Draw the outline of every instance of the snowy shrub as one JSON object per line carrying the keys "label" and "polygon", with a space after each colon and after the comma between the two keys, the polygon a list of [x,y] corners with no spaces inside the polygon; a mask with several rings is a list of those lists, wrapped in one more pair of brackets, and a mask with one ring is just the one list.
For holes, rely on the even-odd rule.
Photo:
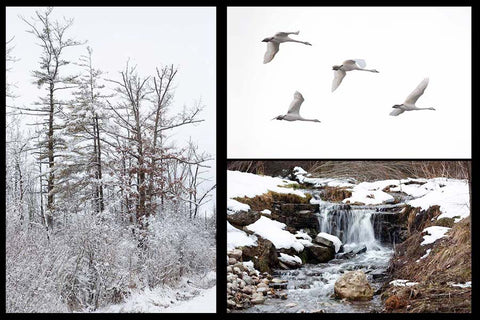
{"label": "snowy shrub", "polygon": [[[207,224],[201,219],[191,220],[182,215],[171,215],[152,217],[149,222],[149,227],[144,247],[139,245],[137,228],[134,233],[131,226],[107,214],[100,216],[85,213],[79,214],[62,229],[58,229],[47,238],[45,228],[39,224],[27,230],[18,224],[7,222],[6,271],[6,312],[56,312],[91,311],[122,301],[135,289],[152,289],[159,286],[173,286],[184,277],[203,278],[215,268],[215,226],[211,223]],[[213,285],[214,281],[208,283]]]}

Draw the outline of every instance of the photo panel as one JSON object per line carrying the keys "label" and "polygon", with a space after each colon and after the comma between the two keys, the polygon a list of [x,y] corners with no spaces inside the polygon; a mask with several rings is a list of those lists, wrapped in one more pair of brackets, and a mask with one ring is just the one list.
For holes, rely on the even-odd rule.
{"label": "photo panel", "polygon": [[471,58],[471,7],[227,7],[227,159],[273,158],[343,158],[366,159],[387,158],[398,159],[451,159],[471,157]]}
{"label": "photo panel", "polygon": [[472,256],[470,207],[471,201],[471,161],[417,160],[233,160],[227,161],[227,285],[227,313],[471,313]]}

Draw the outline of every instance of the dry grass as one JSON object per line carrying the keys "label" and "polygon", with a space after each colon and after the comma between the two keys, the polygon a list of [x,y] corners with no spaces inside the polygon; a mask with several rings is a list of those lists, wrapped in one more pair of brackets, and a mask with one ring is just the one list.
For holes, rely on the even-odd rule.
{"label": "dry grass", "polygon": [[[447,234],[447,237],[437,240],[433,245],[425,246],[419,246],[423,238],[420,232],[415,232],[404,242],[396,247],[396,253],[391,265],[392,277],[396,279],[405,279],[421,283],[414,288],[418,291],[416,297],[410,297],[408,312],[471,312],[471,288],[460,288],[450,286],[447,282],[464,283],[472,279],[471,266],[471,229],[470,216],[455,224]],[[398,295],[398,288],[391,287],[384,293],[384,298]],[[420,257],[424,255],[427,248],[431,248],[430,254],[417,262]],[[394,312],[405,312],[407,309],[401,309]],[[389,304],[394,305],[394,297]]]}
{"label": "dry grass", "polygon": [[360,181],[370,181],[382,179],[422,178],[446,177],[471,180],[471,161],[382,161],[378,160],[360,161],[279,161],[274,160],[270,161],[228,161],[227,166],[228,170],[236,170],[258,174],[277,175],[292,169],[296,166],[300,166],[315,176],[321,177],[342,178],[355,178]]}
{"label": "dry grass", "polygon": [[334,202],[338,202],[342,201],[346,198],[347,198],[351,197],[352,193],[351,191],[346,188],[336,187],[326,187],[325,186],[324,191],[321,195],[322,200],[327,201]]}

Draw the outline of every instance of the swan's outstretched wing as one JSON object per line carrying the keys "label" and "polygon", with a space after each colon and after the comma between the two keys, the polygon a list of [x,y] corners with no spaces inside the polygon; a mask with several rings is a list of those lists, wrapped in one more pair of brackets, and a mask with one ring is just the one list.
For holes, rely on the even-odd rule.
{"label": "swan's outstretched wing", "polygon": [[394,110],[389,114],[392,116],[397,116],[403,113],[406,110],[399,108],[394,108]]}
{"label": "swan's outstretched wing", "polygon": [[298,35],[299,33],[299,31],[295,31],[297,32],[279,32],[275,34],[275,36],[280,37],[284,37],[289,35],[292,34]]}
{"label": "swan's outstretched wing", "polygon": [[263,63],[265,64],[271,61],[279,50],[279,43],[270,41],[270,42],[267,43],[267,50],[264,56],[264,61]]}
{"label": "swan's outstretched wing", "polygon": [[294,98],[291,103],[288,110],[288,114],[294,114],[299,115],[299,112],[301,105],[304,101],[302,94],[297,91],[296,91],[294,95]]}
{"label": "swan's outstretched wing", "polygon": [[332,92],[336,90],[341,83],[346,74],[347,73],[343,70],[339,69],[334,72],[334,78],[332,84]]}
{"label": "swan's outstretched wing", "polygon": [[406,99],[404,103],[405,104],[409,104],[414,105],[418,99],[424,92],[428,84],[429,80],[428,78],[424,78],[420,83],[415,89]]}
{"label": "swan's outstretched wing", "polygon": [[347,60],[343,61],[342,65],[347,66],[356,66],[356,61],[352,59]]}
{"label": "swan's outstretched wing", "polygon": [[365,60],[361,59],[352,59],[360,68],[364,68],[366,67],[366,63]]}

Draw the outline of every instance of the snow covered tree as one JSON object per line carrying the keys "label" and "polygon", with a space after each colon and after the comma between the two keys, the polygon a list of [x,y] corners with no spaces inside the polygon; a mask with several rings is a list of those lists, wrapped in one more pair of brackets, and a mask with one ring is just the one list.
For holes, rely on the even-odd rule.
{"label": "snow covered tree", "polygon": [[36,16],[28,20],[22,17],[22,19],[31,29],[27,31],[32,34],[39,40],[38,44],[42,50],[39,69],[32,72],[34,80],[38,87],[45,87],[47,91],[46,95],[40,98],[40,101],[35,104],[36,108],[23,108],[23,110],[29,111],[47,118],[43,133],[46,136],[42,139],[41,143],[46,146],[45,153],[40,154],[39,160],[47,159],[48,163],[47,178],[47,188],[46,225],[47,229],[52,226],[54,220],[55,204],[54,198],[56,181],[55,178],[55,165],[56,151],[63,143],[62,138],[54,133],[62,126],[57,121],[58,115],[65,103],[60,100],[58,96],[58,91],[72,88],[71,84],[76,77],[69,75],[65,76],[60,73],[63,67],[71,63],[63,58],[65,49],[83,44],[66,36],[66,31],[74,24],[72,19],[66,20],[62,23],[49,19],[54,8],[49,8],[42,12],[36,10]]}
{"label": "snow covered tree", "polygon": [[58,153],[58,157],[62,160],[59,164],[58,175],[59,182],[57,183],[64,191],[68,189],[73,190],[77,196],[81,196],[79,200],[83,203],[91,201],[97,213],[104,212],[104,201],[102,175],[102,143],[101,134],[103,122],[105,122],[104,99],[108,97],[101,92],[105,86],[100,83],[102,72],[94,68],[92,62],[93,49],[87,47],[87,55],[82,55],[78,64],[83,70],[83,74],[74,82],[78,87],[77,91],[73,92],[73,98],[61,113],[64,123],[62,133],[67,141],[67,150]]}

